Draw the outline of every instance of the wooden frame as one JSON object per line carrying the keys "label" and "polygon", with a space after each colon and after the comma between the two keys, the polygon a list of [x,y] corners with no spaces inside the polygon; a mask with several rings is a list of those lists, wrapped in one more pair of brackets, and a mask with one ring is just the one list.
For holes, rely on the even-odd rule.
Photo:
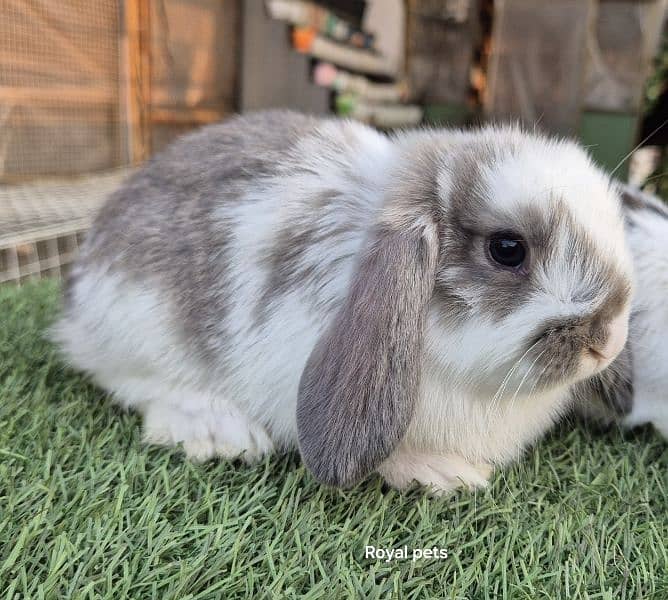
{"label": "wooden frame", "polygon": [[122,43],[123,63],[123,78],[126,118],[128,126],[128,147],[131,164],[138,164],[150,157],[151,149],[150,113],[151,109],[151,19],[150,0],[123,0],[121,4],[123,29]]}
{"label": "wooden frame", "polygon": [[152,36],[160,26],[159,22],[152,23],[152,0],[120,0],[123,29],[121,43],[122,55],[121,74],[123,90],[124,114],[126,123],[128,160],[130,164],[137,165],[148,159],[154,150],[154,125],[197,126],[220,121],[231,111],[225,107],[169,106],[156,105],[152,93],[153,76],[152,59],[155,41]]}

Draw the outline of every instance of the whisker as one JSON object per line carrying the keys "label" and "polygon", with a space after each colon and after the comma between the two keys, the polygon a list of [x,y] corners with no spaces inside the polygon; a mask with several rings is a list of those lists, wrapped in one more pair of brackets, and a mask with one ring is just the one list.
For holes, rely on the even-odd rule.
{"label": "whisker", "polygon": [[552,361],[544,367],[535,380],[528,394],[529,398],[531,396],[535,390],[535,389],[541,378],[549,367],[552,365]]}
{"label": "whisker", "polygon": [[493,405],[503,394],[507,385],[523,359],[533,347],[536,344],[533,344],[512,366],[507,373],[497,391],[493,396],[491,404]]}
{"label": "whisker", "polygon": [[668,175],[668,171],[664,171],[664,172],[653,175],[650,176],[645,179],[642,183],[643,186],[655,180],[658,180],[662,178],[667,175]]}
{"label": "whisker", "polygon": [[611,179],[617,171],[630,156],[648,140],[655,134],[663,128],[668,123],[668,119],[667,119],[657,127],[642,140],[628,153],[621,160],[617,165],[612,171],[609,175]]}
{"label": "whisker", "polygon": [[505,376],[496,392],[492,398],[488,411],[488,415],[495,411],[498,403],[504,392],[510,380],[522,361],[527,355],[543,338],[539,338],[533,343],[513,365]]}
{"label": "whisker", "polygon": [[526,380],[534,366],[541,357],[547,350],[547,348],[541,352],[534,360],[531,364],[528,369],[517,388],[515,393],[512,398],[509,404],[508,411],[510,411],[514,405],[515,400],[517,397],[522,386]]}

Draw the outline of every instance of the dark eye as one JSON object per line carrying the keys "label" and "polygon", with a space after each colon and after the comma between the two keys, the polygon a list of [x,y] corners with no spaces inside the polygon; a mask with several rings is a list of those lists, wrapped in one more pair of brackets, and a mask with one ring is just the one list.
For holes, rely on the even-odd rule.
{"label": "dark eye", "polygon": [[499,264],[506,267],[515,268],[521,266],[525,259],[526,255],[526,250],[524,241],[517,235],[510,233],[503,232],[492,235],[489,242],[489,253],[492,259]]}

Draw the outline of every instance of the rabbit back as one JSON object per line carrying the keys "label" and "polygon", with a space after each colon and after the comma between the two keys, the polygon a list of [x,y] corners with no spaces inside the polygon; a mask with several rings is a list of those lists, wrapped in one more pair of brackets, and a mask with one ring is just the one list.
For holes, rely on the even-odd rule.
{"label": "rabbit back", "polygon": [[240,117],[183,138],[134,175],[107,202],[96,219],[68,282],[64,317],[56,328],[56,335],[73,362],[131,407],[144,403],[146,377],[211,390],[213,395],[232,399],[244,411],[270,428],[274,437],[289,444],[295,439],[294,406],[299,378],[310,350],[344,295],[356,256],[379,203],[384,175],[391,158],[391,142],[384,136],[359,124],[319,120],[287,112],[272,112]]}

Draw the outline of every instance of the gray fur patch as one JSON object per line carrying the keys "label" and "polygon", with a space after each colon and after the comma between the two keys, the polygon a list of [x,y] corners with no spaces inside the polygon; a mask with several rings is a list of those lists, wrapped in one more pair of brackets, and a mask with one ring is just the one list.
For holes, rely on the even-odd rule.
{"label": "gray fur patch", "polygon": [[324,191],[313,198],[312,210],[304,213],[298,218],[285,223],[276,236],[275,242],[267,253],[264,263],[268,276],[259,299],[253,310],[254,327],[260,328],[271,315],[272,306],[281,300],[284,295],[295,290],[305,291],[319,288],[323,281],[332,276],[332,271],[335,267],[330,257],[318,256],[317,262],[304,260],[308,251],[328,241],[333,243],[354,232],[355,227],[344,222],[337,223],[332,219],[324,219],[329,211],[342,211],[339,200],[340,192],[333,189]]}
{"label": "gray fur patch", "polygon": [[569,318],[552,320],[540,325],[534,338],[529,340],[527,345],[536,344],[532,352],[535,356],[541,355],[537,362],[542,371],[537,389],[545,388],[572,377],[579,368],[581,354],[591,347],[603,347],[609,334],[608,327],[610,320],[620,313],[623,307],[628,301],[631,285],[627,279],[613,272],[607,275],[605,289],[596,290],[604,299],[597,310],[590,314]]}
{"label": "gray fur patch", "polygon": [[[356,204],[360,201],[355,196],[346,198],[338,189],[328,189],[309,200],[309,209],[283,225],[267,253],[264,264],[268,274],[258,302],[253,311],[254,327],[259,328],[270,318],[274,309],[278,307],[286,294],[296,291],[310,299],[313,306],[317,307],[319,290],[334,277],[339,263],[351,259],[349,254],[329,256],[328,251],[337,254],[333,248],[348,237],[359,238],[368,225],[368,219]],[[388,225],[399,230],[412,224],[416,214],[427,214],[434,222],[441,218],[435,180],[437,174],[438,146],[430,143],[425,143],[415,148],[412,157],[419,156],[419,160],[414,162],[408,158],[393,174],[393,208],[387,215]],[[322,141],[333,155],[350,156],[359,141],[353,136],[349,139],[344,134],[341,139]],[[358,186],[360,196],[366,191],[371,196],[379,190],[363,190],[369,183],[357,173],[342,163],[346,178]],[[326,314],[332,306],[318,307],[320,314]],[[313,248],[318,248],[322,252],[314,253]],[[343,134],[350,131],[344,127]]]}
{"label": "gray fur patch", "polygon": [[190,348],[194,348],[203,360],[220,359],[220,324],[226,312],[232,287],[227,280],[226,260],[233,222],[225,223],[216,212],[225,205],[239,202],[254,181],[277,175],[285,157],[299,140],[316,126],[318,120],[286,111],[270,111],[232,119],[183,137],[129,178],[121,188],[109,198],[97,217],[84,245],[80,262],[84,266],[102,265],[162,293],[175,314],[174,325]]}

